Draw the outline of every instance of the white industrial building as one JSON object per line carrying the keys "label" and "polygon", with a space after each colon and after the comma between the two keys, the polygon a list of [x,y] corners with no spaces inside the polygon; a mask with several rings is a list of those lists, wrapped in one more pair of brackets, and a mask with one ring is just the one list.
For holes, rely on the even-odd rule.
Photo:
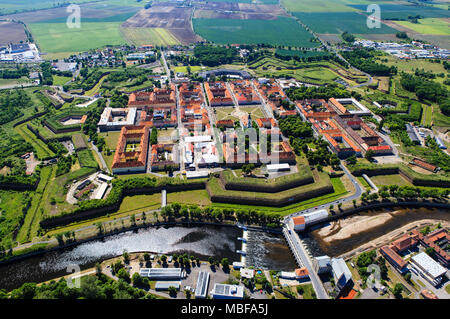
{"label": "white industrial building", "polygon": [[155,284],[155,290],[160,291],[165,290],[163,291],[169,290],[170,287],[174,287],[176,290],[180,290],[181,284],[181,282],[177,281],[157,281]]}
{"label": "white industrial building", "polygon": [[320,222],[328,218],[328,212],[326,209],[322,209],[316,211],[291,218],[289,222],[292,228],[296,231],[302,231],[308,226],[310,226]]}
{"label": "white industrial building", "polygon": [[411,258],[411,266],[415,268],[420,274],[424,278],[435,286],[439,285],[448,270],[442,266],[428,255],[424,251]]}
{"label": "white industrial building", "polygon": [[340,258],[332,258],[331,261],[331,267],[336,286],[339,290],[342,290],[345,286],[351,282],[352,282],[352,276],[351,272],[345,262],[344,259]]}
{"label": "white industrial building", "polygon": [[211,294],[214,299],[243,299],[244,297],[244,287],[236,285],[222,284],[216,283],[214,286],[213,291],[212,289]]}
{"label": "white industrial building", "polygon": [[208,272],[201,271],[198,276],[197,283],[195,291],[195,298],[199,298],[203,299],[206,298],[208,292],[209,278],[210,276]]}
{"label": "white industrial building", "polygon": [[240,274],[241,278],[245,278],[250,279],[254,277],[254,269],[244,268],[240,268]]}
{"label": "white industrial building", "polygon": [[140,270],[140,274],[142,277],[146,277],[150,280],[179,280],[185,277],[185,272],[180,268],[141,268]]}

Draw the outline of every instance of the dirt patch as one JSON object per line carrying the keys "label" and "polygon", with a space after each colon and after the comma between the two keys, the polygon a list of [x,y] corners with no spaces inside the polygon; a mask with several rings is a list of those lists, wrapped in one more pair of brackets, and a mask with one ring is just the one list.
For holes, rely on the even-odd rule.
{"label": "dirt patch", "polygon": [[27,42],[27,37],[25,33],[23,25],[19,23],[4,21],[0,21],[0,35],[1,33],[0,42],[0,46],[2,46],[6,45],[10,43],[18,43],[21,41]]}
{"label": "dirt patch", "polygon": [[331,44],[337,44],[343,42],[342,38],[339,35],[335,34],[319,34],[320,37],[323,41],[328,42]]}
{"label": "dirt patch", "polygon": [[[132,13],[137,11],[136,7],[109,5],[100,5],[94,2],[90,3],[80,4],[82,17],[81,22],[85,19],[95,18],[96,19],[100,19],[126,13]],[[25,23],[32,23],[41,22],[49,20],[57,20],[62,23],[69,15],[66,7],[58,8],[46,9],[9,15],[5,16],[6,18],[24,22]]]}
{"label": "dirt patch", "polygon": [[194,18],[220,19],[239,19],[243,20],[247,19],[268,20],[275,20],[278,16],[267,13],[258,13],[238,12],[224,11],[202,10],[195,10]]}
{"label": "dirt patch", "polygon": [[348,218],[338,220],[333,222],[328,226],[321,228],[318,234],[323,237],[324,242],[330,243],[336,240],[340,240],[349,238],[353,235],[363,232],[375,227],[382,225],[393,217],[390,213],[382,213],[374,216],[355,216]]}
{"label": "dirt patch", "polygon": [[167,29],[174,34],[175,37],[183,44],[187,44],[197,42],[201,40],[201,38],[193,32],[190,18],[192,13],[193,8],[181,8],[174,5],[158,5],[156,4],[149,9],[145,9],[141,10],[135,15],[123,23],[121,26],[125,28],[163,28]]}
{"label": "dirt patch", "polygon": [[421,174],[428,175],[435,174],[418,166],[410,164],[408,164],[409,167],[416,172],[417,172]]}

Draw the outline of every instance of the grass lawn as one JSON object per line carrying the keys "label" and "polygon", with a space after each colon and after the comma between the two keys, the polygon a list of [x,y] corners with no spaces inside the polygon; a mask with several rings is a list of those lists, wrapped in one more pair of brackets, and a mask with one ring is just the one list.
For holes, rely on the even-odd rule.
{"label": "grass lawn", "polygon": [[450,284],[447,284],[447,286],[445,286],[445,289],[448,294],[450,294]]}
{"label": "grass lawn", "polygon": [[258,118],[264,118],[264,114],[260,107],[258,106],[254,107],[240,106],[239,109],[251,115],[252,119],[254,120]]}
{"label": "grass lawn", "polygon": [[371,190],[371,187],[370,186],[365,179],[361,176],[356,178],[358,179],[358,180],[360,184],[364,187],[365,187],[366,190]]}
{"label": "grass lawn", "polygon": [[407,185],[410,186],[412,185],[408,181],[398,174],[395,174],[391,175],[382,175],[374,176],[370,177],[370,178],[376,186],[391,185],[396,185],[403,186]]}
{"label": "grass lawn", "polygon": [[[315,292],[313,287],[312,284],[301,284],[303,285],[298,285],[301,286],[304,290],[304,291],[302,295],[303,297],[303,299],[318,299],[315,296]],[[314,293],[314,298],[313,296]]]}
{"label": "grass lawn", "polygon": [[[178,67],[173,67],[175,73],[181,72],[186,73],[187,73],[187,66],[176,66]],[[202,70],[202,67],[200,66],[190,66],[191,70],[192,73],[197,72]]]}
{"label": "grass lawn", "polygon": [[409,21],[396,21],[395,23],[399,25],[403,26],[421,34],[434,35],[450,35],[450,23],[444,19],[434,18],[426,18],[424,19],[419,19],[417,23],[413,23]]}
{"label": "grass lawn", "polygon": [[235,108],[231,107],[216,107],[218,108],[214,108],[217,120],[225,120],[230,119],[234,121],[239,121],[239,118],[231,113],[235,111]]}
{"label": "grass lawn", "polygon": [[117,213],[140,213],[145,210],[158,209],[161,204],[161,193],[156,193],[151,195],[144,195],[126,196],[123,200]]}
{"label": "grass lawn", "polygon": [[85,22],[81,24],[81,28],[68,28],[66,23],[31,23],[28,26],[35,40],[39,45],[42,52],[49,53],[76,52],[86,51],[107,45],[117,45],[126,44],[126,40],[122,36],[119,30],[121,22]]}
{"label": "grass lawn", "polygon": [[53,85],[60,86],[62,86],[70,80],[71,80],[71,77],[67,77],[63,76],[53,75]]}
{"label": "grass lawn", "polygon": [[171,193],[167,193],[167,203],[171,204],[175,202],[185,204],[196,204],[200,206],[208,206],[212,204],[212,203],[206,190],[191,190],[193,191],[175,192]]}

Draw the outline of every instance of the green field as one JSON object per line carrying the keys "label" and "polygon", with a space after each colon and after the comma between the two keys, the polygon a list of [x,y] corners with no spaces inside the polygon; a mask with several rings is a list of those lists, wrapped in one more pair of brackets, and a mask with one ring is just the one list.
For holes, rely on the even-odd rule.
{"label": "green field", "polygon": [[71,77],[67,77],[63,76],[53,75],[53,85],[60,86],[62,86],[70,80],[71,80]]}
{"label": "green field", "polygon": [[405,178],[398,174],[394,174],[392,175],[382,175],[374,176],[370,177],[370,178],[375,185],[379,187],[380,186],[387,185],[391,185],[406,186],[404,185],[412,186],[412,184],[408,182]]}
{"label": "green field", "polygon": [[293,19],[284,17],[279,17],[275,20],[249,20],[227,19],[193,19],[194,31],[204,38],[210,41],[221,44],[257,44],[264,43],[276,45],[304,47],[317,47],[319,43],[309,41],[314,37]]}
{"label": "green field", "polygon": [[432,18],[426,18],[424,19],[419,19],[418,22],[420,23],[413,23],[409,21],[397,21],[396,23],[400,25],[408,28],[414,31],[422,34],[437,35],[450,35],[450,23],[444,19]]}
{"label": "green field", "polygon": [[65,23],[32,23],[28,25],[31,32],[35,40],[43,52],[53,53],[66,52],[77,52],[86,51],[107,45],[117,45],[126,44],[126,40],[122,36],[119,29],[121,22],[86,22],[81,24],[81,28],[69,29]]}
{"label": "green field", "polygon": [[146,45],[166,46],[171,45],[176,45],[181,43],[169,30],[162,28],[121,28],[120,30],[127,41],[137,46]]}
{"label": "green field", "polygon": [[314,31],[320,34],[340,34],[346,31],[353,34],[394,34],[399,31],[382,24],[381,28],[368,28],[366,23],[367,17],[361,14],[354,12],[294,12],[294,15],[299,18],[302,22],[308,26]]}
{"label": "green field", "polygon": [[[187,73],[187,66],[178,66],[173,68],[176,73],[180,72]],[[192,73],[197,72],[202,70],[202,67],[198,66],[191,66],[191,71]]]}
{"label": "green field", "polygon": [[356,11],[355,9],[345,5],[346,1],[338,0],[316,0],[312,1],[308,0],[281,0],[281,4],[289,11],[294,12],[339,12]]}

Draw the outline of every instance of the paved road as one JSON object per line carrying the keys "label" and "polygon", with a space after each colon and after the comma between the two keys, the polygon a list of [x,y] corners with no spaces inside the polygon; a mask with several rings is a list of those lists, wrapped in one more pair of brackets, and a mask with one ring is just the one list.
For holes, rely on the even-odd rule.
{"label": "paved road", "polygon": [[161,56],[163,63],[164,68],[168,77],[169,85],[171,82],[170,71],[167,64],[164,51],[161,50]]}
{"label": "paved road", "polygon": [[331,202],[310,208],[302,211],[296,212],[286,216],[284,219],[284,223],[288,223],[289,219],[293,217],[298,216],[306,214],[304,213],[312,212],[319,209],[327,209],[332,205],[338,205],[336,204],[352,201],[359,198],[362,194],[363,193],[363,189],[360,185],[357,180],[348,170],[343,164],[339,164],[341,168],[351,181],[357,191],[354,194],[347,197],[336,200],[331,201]]}
{"label": "paved road", "polygon": [[309,277],[316,293],[318,299],[330,299],[320,279],[314,269],[311,261],[297,234],[294,230],[289,228],[289,225],[286,225],[286,227],[283,231],[287,240],[290,244],[291,248],[294,253],[298,262],[300,267],[306,267],[309,273]]}

